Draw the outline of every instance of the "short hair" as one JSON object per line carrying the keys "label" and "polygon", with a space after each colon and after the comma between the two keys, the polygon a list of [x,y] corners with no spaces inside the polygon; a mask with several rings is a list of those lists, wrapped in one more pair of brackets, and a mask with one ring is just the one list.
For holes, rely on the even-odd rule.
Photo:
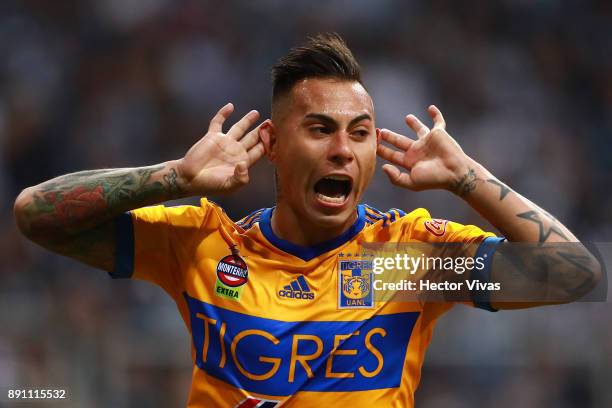
{"label": "short hair", "polygon": [[272,77],[273,85],[272,98],[273,102],[280,96],[288,92],[298,81],[308,78],[326,78],[358,82],[363,85],[361,78],[361,69],[353,54],[344,41],[337,33],[326,33],[310,37],[304,45],[292,48],[287,55],[279,59],[272,69]]}

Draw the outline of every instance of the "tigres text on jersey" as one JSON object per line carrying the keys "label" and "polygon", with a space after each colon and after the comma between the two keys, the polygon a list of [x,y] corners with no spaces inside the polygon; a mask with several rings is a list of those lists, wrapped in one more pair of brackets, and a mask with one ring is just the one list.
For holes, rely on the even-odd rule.
{"label": "tigres text on jersey", "polygon": [[[436,321],[454,303],[378,302],[372,298],[371,276],[364,274],[359,260],[363,242],[458,242],[479,244],[479,253],[492,252],[500,239],[475,227],[432,218],[425,209],[416,209],[408,214],[396,209],[382,212],[363,204],[357,207],[358,216],[352,227],[335,239],[310,247],[298,246],[276,236],[271,227],[272,207],[257,211],[234,223],[219,206],[203,198],[199,206],[166,207],[161,205],[134,210],[117,218],[117,262],[113,277],[143,279],[159,285],[173,298],[192,338],[193,375],[188,407],[308,407],[312,406],[389,407],[411,407],[425,353]],[[490,305],[481,303],[476,305],[490,310]]]}

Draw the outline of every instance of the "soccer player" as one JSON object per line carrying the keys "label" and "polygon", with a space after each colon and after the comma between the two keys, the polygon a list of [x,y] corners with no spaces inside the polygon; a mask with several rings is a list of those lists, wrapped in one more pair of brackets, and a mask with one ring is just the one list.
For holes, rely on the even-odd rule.
{"label": "soccer player", "polygon": [[[454,304],[450,302],[384,302],[373,299],[372,276],[363,258],[363,244],[375,242],[457,242],[477,245],[479,254],[488,255],[489,263],[484,279],[501,257],[493,255],[508,243],[476,227],[431,218],[425,209],[380,211],[360,202],[374,172],[378,156],[392,163],[382,166],[392,184],[409,190],[444,189],[457,195],[499,229],[507,241],[542,243],[579,241],[563,224],[501,182],[475,160],[469,157],[446,131],[444,117],[436,106],[427,108],[434,127],[430,128],[411,114],[405,119],[415,138],[376,128],[373,101],[361,81],[359,65],[339,35],[318,35],[279,60],[273,68],[272,116],[251,130],[260,117],[256,110],[248,113],[224,132],[223,127],[234,108],[228,103],[212,119],[207,133],[180,159],[146,167],[86,171],[65,175],[24,190],[15,201],[15,215],[21,231],[31,240],[51,250],[109,272],[112,277],[144,279],[159,285],[173,298],[192,337],[193,373],[189,407],[275,407],[346,406],[357,407],[412,406],[425,352],[436,320]],[[276,167],[276,206],[255,211],[238,222],[232,221],[221,208],[204,197],[234,191],[249,182],[249,168],[265,155]],[[599,272],[587,251],[576,255],[586,266],[566,278],[567,302],[581,296],[597,282]],[[473,305],[489,310],[530,306],[534,304],[501,302],[493,293],[488,300],[475,301]],[[158,204],[168,200],[201,195],[200,206],[166,207]]]}

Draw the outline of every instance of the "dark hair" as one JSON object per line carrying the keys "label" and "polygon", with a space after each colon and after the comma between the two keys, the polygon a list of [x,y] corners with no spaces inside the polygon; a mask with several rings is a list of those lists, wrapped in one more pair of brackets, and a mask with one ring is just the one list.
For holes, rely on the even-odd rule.
{"label": "dark hair", "polygon": [[275,101],[277,97],[289,91],[299,81],[306,78],[330,78],[358,82],[362,84],[360,66],[342,38],[336,33],[327,33],[309,37],[306,44],[291,49],[287,55],[279,59],[272,69],[272,77],[273,85],[272,100]]}

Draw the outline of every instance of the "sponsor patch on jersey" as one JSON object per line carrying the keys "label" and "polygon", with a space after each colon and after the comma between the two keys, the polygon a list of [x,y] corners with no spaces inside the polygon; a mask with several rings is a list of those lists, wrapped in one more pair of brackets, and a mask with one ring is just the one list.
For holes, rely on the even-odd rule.
{"label": "sponsor patch on jersey", "polygon": [[226,256],[219,261],[216,272],[217,274],[217,278],[215,286],[215,294],[218,296],[235,300],[239,300],[244,286],[248,280],[248,268],[245,261],[238,254],[232,254]]}
{"label": "sponsor patch on jersey", "polygon": [[348,260],[340,260],[338,270],[339,274],[338,279],[338,308],[343,309],[350,309],[371,308],[374,306],[373,297],[372,261],[364,260]]}
{"label": "sponsor patch on jersey", "polygon": [[439,219],[431,219],[424,222],[424,225],[427,230],[434,235],[438,237],[442,236],[445,234],[448,221],[447,220]]}
{"label": "sponsor patch on jersey", "polygon": [[297,279],[293,279],[289,284],[285,286],[277,292],[278,296],[284,298],[294,299],[313,300],[315,295],[310,288],[306,280],[302,274]]}

